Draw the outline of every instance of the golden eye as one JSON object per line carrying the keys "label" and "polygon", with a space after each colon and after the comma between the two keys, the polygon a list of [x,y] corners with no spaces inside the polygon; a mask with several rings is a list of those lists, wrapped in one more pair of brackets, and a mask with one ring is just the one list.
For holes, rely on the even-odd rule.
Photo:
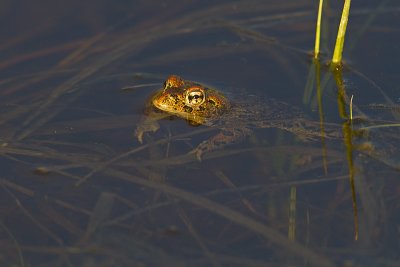
{"label": "golden eye", "polygon": [[196,87],[192,87],[186,91],[186,97],[185,99],[186,105],[191,106],[198,106],[204,103],[205,101],[206,96],[204,91],[202,88]]}

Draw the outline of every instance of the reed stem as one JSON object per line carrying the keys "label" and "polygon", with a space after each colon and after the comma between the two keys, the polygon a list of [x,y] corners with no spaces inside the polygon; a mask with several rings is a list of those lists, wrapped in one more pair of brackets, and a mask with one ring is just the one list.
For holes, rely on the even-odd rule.
{"label": "reed stem", "polygon": [[346,31],[347,26],[348,22],[351,0],[345,0],[341,18],[337,36],[334,52],[332,59],[332,63],[336,65],[340,65],[342,62],[342,55],[345,37]]}
{"label": "reed stem", "polygon": [[315,41],[314,58],[317,59],[319,58],[320,50],[320,40],[321,26],[322,10],[323,4],[323,0],[320,0],[319,3],[318,15],[317,20],[316,30]]}

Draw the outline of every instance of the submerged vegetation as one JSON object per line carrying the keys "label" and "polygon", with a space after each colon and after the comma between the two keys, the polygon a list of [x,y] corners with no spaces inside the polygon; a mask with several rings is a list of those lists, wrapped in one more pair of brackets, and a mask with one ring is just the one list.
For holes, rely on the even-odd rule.
{"label": "submerged vegetation", "polygon": [[[329,64],[329,68],[335,81],[337,89],[337,94],[338,112],[341,118],[345,120],[343,123],[343,140],[346,151],[349,173],[349,178],[352,195],[352,199],[354,214],[354,221],[355,231],[354,236],[357,241],[359,234],[358,212],[356,192],[355,179],[356,166],[354,164],[354,150],[363,150],[366,146],[355,146],[352,142],[364,131],[368,128],[354,129],[353,126],[353,95],[347,97],[346,88],[343,77],[343,60],[342,58],[346,33],[347,26],[349,19],[351,0],[345,0],[339,25],[332,59]],[[310,71],[309,80],[314,78],[315,74],[316,88],[318,96],[318,107],[322,136],[324,136],[324,126],[321,93],[322,89],[320,79],[321,81],[320,60],[320,47],[321,25],[324,1],[320,0],[319,4],[316,29],[313,66],[314,64],[316,71]],[[347,113],[347,106],[349,106],[349,114]],[[399,124],[394,123],[390,126],[395,126]],[[367,146],[367,151],[370,151],[371,148]],[[381,126],[371,126],[376,128]]]}

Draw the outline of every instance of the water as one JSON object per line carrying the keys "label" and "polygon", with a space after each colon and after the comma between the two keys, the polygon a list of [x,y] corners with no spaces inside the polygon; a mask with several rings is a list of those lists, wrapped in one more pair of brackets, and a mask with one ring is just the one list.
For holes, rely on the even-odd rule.
{"label": "water", "polygon": [[[205,154],[201,162],[188,153],[203,141],[217,134],[219,129],[200,126],[194,127],[182,120],[161,120],[158,132],[148,134],[142,145],[135,138],[134,131],[142,116],[147,99],[170,74],[213,85],[228,95],[269,97],[300,108],[307,118],[319,126],[318,97],[314,86],[307,87],[308,76],[315,80],[314,67],[307,52],[313,49],[316,3],[308,1],[271,1],[262,1],[137,1],[116,4],[110,1],[49,1],[39,7],[27,1],[10,1],[3,3],[2,24],[8,26],[2,33],[0,73],[1,144],[0,266],[238,266],[397,266],[398,185],[398,126],[363,130],[361,136],[354,136],[350,147],[341,138],[304,140],[290,132],[274,128],[266,129],[251,127],[252,134],[243,141]],[[355,128],[398,122],[398,57],[399,39],[396,35],[400,8],[396,1],[353,3],[344,54],[347,64],[343,76],[347,96],[354,95],[354,116],[363,118],[354,122]],[[337,88],[329,72],[323,65],[321,70],[324,128],[341,133],[344,120],[338,113]],[[341,6],[330,2],[329,16],[324,21],[323,48],[328,57],[332,50]],[[349,168],[355,171],[359,228],[359,241],[354,241],[354,216],[349,179]]]}

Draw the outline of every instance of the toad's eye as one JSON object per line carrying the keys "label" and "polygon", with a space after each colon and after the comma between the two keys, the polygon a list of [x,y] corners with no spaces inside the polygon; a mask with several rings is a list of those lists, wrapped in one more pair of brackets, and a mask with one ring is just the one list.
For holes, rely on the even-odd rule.
{"label": "toad's eye", "polygon": [[198,87],[192,87],[186,91],[186,97],[185,99],[186,105],[191,106],[198,106],[205,102],[206,95],[203,89]]}

